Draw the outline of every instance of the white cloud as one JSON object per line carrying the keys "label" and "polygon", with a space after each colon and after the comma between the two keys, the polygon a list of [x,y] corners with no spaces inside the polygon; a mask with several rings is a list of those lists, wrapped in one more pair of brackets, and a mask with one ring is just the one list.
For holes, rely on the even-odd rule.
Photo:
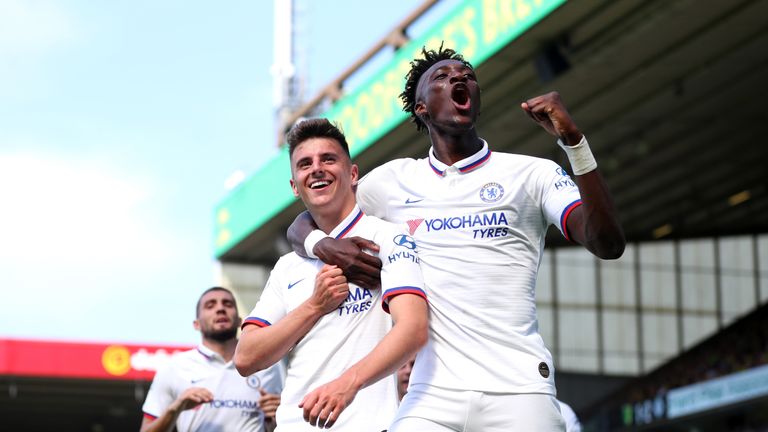
{"label": "white cloud", "polygon": [[107,263],[129,258],[136,260],[165,260],[171,253],[170,246],[158,228],[152,226],[146,207],[150,192],[149,186],[119,175],[105,161],[68,161],[43,155],[0,155],[0,201],[4,210],[0,213],[0,259],[27,263],[54,260],[58,263],[85,263],[92,264]]}
{"label": "white cloud", "polygon": [[52,0],[0,0],[0,55],[19,54],[27,56],[31,54],[44,52],[51,48],[71,41],[75,35],[75,27],[70,16],[60,7],[60,3]]}

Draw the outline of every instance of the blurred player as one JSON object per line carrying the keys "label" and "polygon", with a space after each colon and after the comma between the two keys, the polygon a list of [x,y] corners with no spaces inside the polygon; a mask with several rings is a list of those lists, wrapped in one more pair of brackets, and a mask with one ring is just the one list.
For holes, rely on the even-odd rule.
{"label": "blurred player", "polygon": [[562,401],[558,399],[558,404],[559,404],[561,413],[565,421],[566,428],[565,429],[566,432],[581,432],[581,425],[579,420],[575,412],[569,405]]}
{"label": "blurred player", "polygon": [[174,355],[166,366],[158,371],[152,383],[143,406],[144,418],[141,427],[141,432],[173,431],[243,431],[254,432],[273,431],[275,423],[275,413],[279,404],[285,370],[280,364],[244,378],[237,372],[232,361],[237,341],[237,332],[241,322],[234,297],[230,291],[221,287],[214,287],[205,291],[198,300],[193,327],[201,333],[202,343],[195,349]]}
{"label": "blurred player", "polygon": [[[363,211],[390,221],[407,225],[417,242],[426,286],[430,288],[430,340],[417,356],[408,390],[389,432],[460,431],[546,431],[565,430],[557,402],[552,358],[538,331],[535,300],[535,284],[548,226],[554,224],[567,239],[582,245],[600,258],[615,259],[622,255],[626,243],[611,198],[586,141],[555,92],[524,101],[520,107],[539,125],[556,137],[569,158],[575,175],[573,179],[551,160],[491,151],[487,142],[479,137],[475,126],[481,108],[480,89],[473,67],[452,49],[423,50],[423,58],[414,59],[401,97],[418,130],[426,129],[431,145],[426,159],[396,159],[373,170],[360,181],[356,195]],[[376,245],[325,238],[318,241],[318,232],[308,236],[307,216],[300,216],[288,234],[294,249],[311,251],[327,263],[339,265],[355,280],[358,273],[375,274],[375,267],[360,259],[360,246],[373,249]]]}
{"label": "blurred player", "polygon": [[414,356],[399,368],[396,373],[398,389],[398,397],[401,401],[407,392],[410,379],[410,375],[415,361],[415,356]]}
{"label": "blurred player", "polygon": [[281,257],[271,274],[261,298],[245,322],[235,358],[238,369],[245,375],[266,367],[288,355],[287,377],[281,405],[277,412],[278,432],[313,431],[315,426],[350,432],[381,431],[389,425],[397,408],[396,384],[392,373],[426,343],[429,314],[413,239],[395,225],[364,215],[356,205],[354,190],[359,169],[351,163],[347,142],[341,131],[325,119],[304,120],[293,127],[288,136],[293,191],[302,201],[324,232],[334,237],[361,236],[373,239],[381,245],[379,255],[384,263],[381,272],[382,290],[370,290],[348,283],[339,268],[291,253]]}

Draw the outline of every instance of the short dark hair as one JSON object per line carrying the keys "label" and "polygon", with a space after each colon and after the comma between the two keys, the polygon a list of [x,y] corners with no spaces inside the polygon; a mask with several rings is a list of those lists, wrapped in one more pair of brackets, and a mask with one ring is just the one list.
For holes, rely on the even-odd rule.
{"label": "short dark hair", "polygon": [[210,292],[215,291],[223,291],[229,293],[232,297],[235,303],[235,307],[237,310],[236,300],[234,294],[229,289],[222,287],[218,286],[214,286],[205,290],[200,296],[197,302],[195,316],[199,318],[199,313],[202,300],[203,297]]}
{"label": "short dark hair", "polygon": [[348,144],[344,134],[339,126],[325,118],[314,118],[300,121],[293,126],[286,135],[286,139],[289,147],[289,157],[291,156],[298,145],[311,138],[328,138],[337,141],[347,155],[351,157]]}
{"label": "short dark hair", "polygon": [[460,62],[471,69],[474,69],[470,63],[465,60],[463,56],[452,49],[443,47],[442,42],[438,50],[427,50],[425,46],[422,47],[423,58],[419,58],[415,59],[410,62],[411,68],[405,77],[406,79],[404,90],[399,96],[403,104],[403,110],[411,115],[411,121],[416,124],[417,132],[427,127],[415,112],[415,106],[417,102],[417,88],[421,77],[430,67],[439,62],[445,60],[455,60]]}

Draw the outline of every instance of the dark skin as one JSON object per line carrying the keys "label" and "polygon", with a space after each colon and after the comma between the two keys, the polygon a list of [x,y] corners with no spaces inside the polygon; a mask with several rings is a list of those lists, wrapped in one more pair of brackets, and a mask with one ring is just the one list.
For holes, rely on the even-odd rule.
{"label": "dark skin", "polygon": [[[567,228],[571,240],[583,246],[597,257],[604,259],[618,259],[623,254],[626,242],[611,195],[598,168],[582,175],[575,175],[574,179],[579,189],[583,204],[572,211],[567,221]],[[568,146],[578,145],[583,136],[568,113],[558,93],[553,92],[533,98],[521,104],[522,109],[537,123],[551,134],[559,138]]]}
{"label": "dark skin", "polygon": [[[483,146],[475,126],[480,110],[480,88],[473,70],[461,62],[453,60],[442,60],[434,65],[421,76],[416,92],[415,113],[427,127],[431,144],[438,159],[447,165],[451,165],[476,153]],[[598,257],[604,259],[618,259],[623,253],[626,242],[612,198],[598,168],[585,174],[573,176],[581,194],[582,205],[575,208],[568,217],[566,229],[571,240],[581,245]],[[584,136],[571,117],[557,92],[552,92],[521,102],[521,109],[536,123],[549,133],[562,140],[565,145],[572,146],[578,145]],[[347,273],[346,268],[363,273],[368,271],[367,278],[378,277],[375,265],[366,257],[367,263],[358,260],[362,253],[359,241],[342,244],[331,239],[324,239],[315,245],[313,252],[325,262],[339,265]],[[303,236],[290,240],[293,245],[300,244],[303,251],[303,240],[311,229],[305,226]],[[371,249],[371,243],[362,245]],[[355,278],[360,279],[362,275],[355,274]]]}
{"label": "dark skin", "polygon": [[[316,244],[313,251],[320,260],[326,263],[332,263],[341,268],[348,281],[362,287],[370,289],[380,289],[380,272],[382,264],[380,259],[365,252],[363,250],[379,251],[378,246],[371,241],[360,237],[351,237],[337,240],[326,238]],[[311,231],[317,228],[309,213],[305,211],[298,216],[287,232],[287,238],[293,249],[300,255],[306,257],[303,241]]]}

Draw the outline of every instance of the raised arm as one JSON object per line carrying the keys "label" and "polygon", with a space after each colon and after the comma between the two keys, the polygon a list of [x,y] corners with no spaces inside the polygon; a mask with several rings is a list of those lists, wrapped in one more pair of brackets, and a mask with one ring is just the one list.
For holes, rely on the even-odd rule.
{"label": "raised arm", "polygon": [[255,324],[247,324],[244,328],[237,346],[234,357],[235,365],[239,373],[243,376],[248,376],[272,365],[281,359],[315,324],[324,315],[338,308],[348,295],[349,289],[347,281],[339,268],[329,265],[324,265],[316,276],[315,287],[312,296],[291,312],[274,324],[267,324],[263,327]]}
{"label": "raised arm", "polygon": [[[343,273],[349,281],[359,286],[370,289],[380,289],[380,273],[382,264],[380,259],[365,252],[365,250],[378,251],[378,246],[372,241],[359,237],[353,237],[342,239],[333,239],[318,230],[308,211],[304,211],[296,217],[287,232],[287,238],[294,252],[303,257],[318,258],[325,263],[335,265],[342,269]],[[320,239],[314,243],[311,254],[308,254],[305,248],[305,243],[310,234]]]}
{"label": "raised arm", "polygon": [[586,140],[566,109],[558,93],[553,92],[530,99],[521,104],[524,111],[538,124],[561,141],[571,163],[575,181],[581,196],[582,204],[573,210],[567,220],[567,230],[572,240],[582,245],[593,254],[604,259],[618,259],[623,253],[626,242],[611,195],[589,149]]}
{"label": "raised arm", "polygon": [[329,428],[336,422],[343,410],[351,404],[358,391],[393,373],[413,356],[427,342],[428,322],[428,308],[426,300],[418,295],[402,294],[392,298],[389,302],[389,308],[394,324],[389,332],[369,354],[352,366],[338,378],[310,392],[299,405],[303,410],[305,420],[314,426]]}

